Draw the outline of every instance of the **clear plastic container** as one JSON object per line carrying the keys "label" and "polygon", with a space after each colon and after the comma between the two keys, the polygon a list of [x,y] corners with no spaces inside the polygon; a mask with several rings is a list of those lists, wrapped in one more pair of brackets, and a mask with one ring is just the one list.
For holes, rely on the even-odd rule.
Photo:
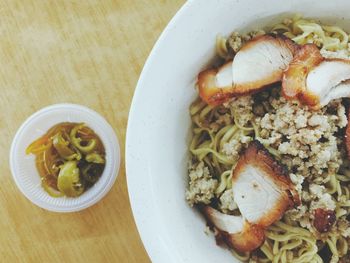
{"label": "clear plastic container", "polygon": [[[91,206],[99,201],[106,195],[113,185],[119,172],[120,160],[120,147],[116,136],[112,128],[104,118],[94,111],[84,106],[73,104],[56,104],[42,109],[30,116],[22,125],[17,132],[12,143],[10,153],[10,165],[12,174],[15,182],[22,193],[32,202],[40,207],[51,211],[60,212],[72,212],[81,210]],[[37,171],[35,164],[35,156],[32,154],[26,155],[25,150],[30,143],[44,134],[53,126],[62,122],[71,122],[84,123],[93,130],[101,139],[104,145],[106,152],[106,164],[103,173],[98,181],[89,189],[80,196],[75,198],[65,197],[52,197],[45,191],[41,185],[41,179]]]}

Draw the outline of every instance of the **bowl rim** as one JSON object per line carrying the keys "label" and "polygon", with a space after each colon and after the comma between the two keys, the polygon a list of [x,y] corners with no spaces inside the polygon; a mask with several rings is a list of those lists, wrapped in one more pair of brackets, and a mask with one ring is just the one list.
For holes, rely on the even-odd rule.
{"label": "bowl rim", "polygon": [[[148,210],[141,210],[136,200],[142,197],[135,186],[134,180],[137,180],[129,176],[130,166],[137,165],[131,156],[129,147],[133,141],[131,131],[133,123],[136,118],[136,103],[141,97],[141,89],[140,87],[144,85],[145,80],[144,80],[153,62],[156,58],[156,54],[163,40],[171,34],[171,31],[179,19],[180,21],[185,14],[192,8],[196,1],[194,0],[187,0],[175,14],[166,26],[156,41],[144,65],[135,89],[130,108],[126,132],[125,149],[125,164],[128,193],[132,211],[138,232],[148,255],[152,261],[156,259],[167,259],[169,263],[177,261],[173,258],[169,258],[166,250],[159,249],[160,243],[152,239],[150,235],[146,233],[145,229],[157,231],[157,227],[148,220],[153,216],[154,211]],[[143,202],[150,204],[148,207],[155,208],[151,205],[153,201],[150,199],[143,199]]]}

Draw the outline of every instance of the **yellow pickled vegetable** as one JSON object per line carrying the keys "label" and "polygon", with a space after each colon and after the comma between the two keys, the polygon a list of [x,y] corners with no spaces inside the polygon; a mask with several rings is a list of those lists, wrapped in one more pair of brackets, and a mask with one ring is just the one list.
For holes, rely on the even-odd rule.
{"label": "yellow pickled vegetable", "polygon": [[86,154],[87,154],[91,152],[95,149],[96,145],[96,139],[83,140],[82,138],[78,137],[78,131],[85,126],[83,125],[85,124],[80,124],[82,125],[78,125],[73,128],[70,133],[70,137],[71,141],[75,147],[76,147],[82,152]]}
{"label": "yellow pickled vegetable", "polygon": [[69,161],[62,165],[62,166],[59,173],[57,181],[57,186],[59,190],[67,196],[70,197],[74,197],[78,196],[82,194],[84,190],[84,188],[80,180],[79,173],[79,169],[77,166],[77,162],[75,161]]}
{"label": "yellow pickled vegetable", "polygon": [[76,123],[64,122],[56,125],[49,129],[46,134],[36,140],[29,145],[26,150],[26,154],[34,154],[36,157],[35,161],[38,172],[42,180],[42,186],[49,195],[53,197],[60,197],[64,195],[71,197],[75,197],[80,195],[94,184],[101,176],[105,167],[105,149],[102,142],[96,133],[84,124],[80,123]]}
{"label": "yellow pickled vegetable", "polygon": [[91,154],[87,154],[85,158],[86,161],[92,163],[103,164],[105,163],[105,159],[100,154],[96,153],[89,153]]}
{"label": "yellow pickled vegetable", "polygon": [[81,155],[79,151],[75,151],[69,147],[70,143],[69,141],[64,138],[62,133],[56,133],[58,134],[54,135],[52,139],[54,148],[56,149],[59,155],[63,158],[67,160],[72,160],[74,159],[79,160],[81,159]]}

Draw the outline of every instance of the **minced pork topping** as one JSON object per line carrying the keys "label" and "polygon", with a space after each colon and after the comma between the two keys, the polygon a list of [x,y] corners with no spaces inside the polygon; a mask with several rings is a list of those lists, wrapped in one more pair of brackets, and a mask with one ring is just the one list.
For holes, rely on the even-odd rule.
{"label": "minced pork topping", "polygon": [[200,162],[196,167],[190,165],[189,170],[189,179],[190,177],[189,187],[186,193],[186,199],[192,207],[195,203],[200,203],[209,204],[211,200],[214,196],[215,189],[217,188],[218,182],[216,179],[213,179],[209,172],[208,167],[205,167],[204,163]]}
{"label": "minced pork topping", "polygon": [[[231,111],[231,115],[225,115],[226,122],[232,122],[236,121],[238,125],[246,127],[254,127],[256,139],[260,141],[278,160],[288,168],[291,181],[295,184],[297,190],[302,200],[302,205],[286,212],[285,216],[298,221],[302,227],[306,227],[315,234],[310,219],[314,210],[318,208],[329,210],[334,210],[336,206],[336,201],[322,184],[326,184],[338,171],[342,163],[342,159],[346,154],[338,135],[347,124],[345,108],[340,100],[335,100],[319,110],[312,110],[296,101],[287,100],[280,95],[280,88],[274,88],[255,96],[245,96],[235,99],[223,105]],[[186,193],[186,199],[191,206],[199,202],[208,204],[215,195],[215,190],[219,182],[211,176],[208,169],[202,161],[195,167],[191,167],[189,175],[190,179],[189,187]],[[224,144],[221,152],[229,157],[237,159],[239,155],[247,146],[252,139],[251,134],[243,135],[239,139],[235,138]],[[226,190],[220,198],[219,207],[221,211],[228,213],[236,208],[231,190]],[[334,231],[340,231],[343,236],[348,236],[350,232],[347,221],[340,218],[338,225],[333,228]]]}
{"label": "minced pork topping", "polygon": [[[302,199],[303,205],[289,211],[285,214],[292,220],[298,220],[302,227],[306,227],[315,233],[310,222],[310,217],[315,209],[320,208],[328,210],[336,210],[336,201],[321,184],[325,184],[330,180],[330,176],[335,176],[342,162],[342,157],[344,157],[343,142],[337,138],[337,133],[347,126],[347,119],[345,109],[340,100],[334,100],[325,107],[319,110],[312,110],[296,101],[288,101],[280,95],[278,89],[274,89],[268,94],[259,94],[259,97],[249,96],[238,98],[226,106],[233,108],[233,112],[237,112],[240,120],[239,124],[245,126],[254,125],[259,133],[257,137],[268,149],[273,150],[277,159],[286,166],[290,172],[290,177]],[[225,145],[222,153],[231,154],[236,154],[237,150],[244,149],[245,144],[236,140]],[[344,220],[337,230],[347,235]],[[265,102],[260,100],[266,98]],[[229,150],[232,145],[232,151]]]}

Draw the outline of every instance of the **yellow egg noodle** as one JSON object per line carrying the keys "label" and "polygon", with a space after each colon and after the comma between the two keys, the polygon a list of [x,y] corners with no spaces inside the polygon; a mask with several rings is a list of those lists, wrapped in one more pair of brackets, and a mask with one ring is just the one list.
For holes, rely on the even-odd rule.
{"label": "yellow egg noodle", "polygon": [[[243,126],[238,121],[240,117],[230,108],[222,105],[214,107],[206,104],[199,98],[190,106],[190,113],[192,121],[192,128],[193,136],[190,145],[190,149],[193,164],[203,162],[210,172],[219,181],[214,195],[219,198],[224,191],[232,187],[231,174],[240,156],[227,156],[223,151],[224,145],[233,140],[239,141],[242,136],[251,139],[247,141],[259,140],[277,159],[281,158],[279,151],[269,146],[269,140],[260,136],[260,131],[253,121]],[[320,249],[320,239],[313,233],[296,222],[284,217],[283,219],[269,227],[266,231],[266,240],[253,257],[249,253],[241,254],[236,251],[232,251],[233,255],[243,262],[268,262],[297,263],[308,262],[313,263],[324,262],[318,253]],[[304,19],[298,16],[292,19],[287,19],[280,24],[276,25],[267,31],[284,35],[299,44],[314,43],[322,50],[326,52],[334,52],[344,50],[348,53],[349,38],[347,33],[339,27],[333,26],[325,26],[313,21]],[[337,174],[328,174],[324,181],[325,190],[336,200],[336,217],[338,218],[350,215],[350,189],[348,185],[350,178],[349,162],[338,170]],[[349,248],[350,240],[335,232],[331,232],[326,235],[322,235],[323,246],[327,246],[331,254],[331,262],[350,262]],[[218,36],[216,44],[216,48],[218,56],[225,59],[233,58],[234,54],[228,47],[229,38]],[[223,116],[230,116],[230,121],[225,121]],[[219,124],[216,120],[223,119]]]}

